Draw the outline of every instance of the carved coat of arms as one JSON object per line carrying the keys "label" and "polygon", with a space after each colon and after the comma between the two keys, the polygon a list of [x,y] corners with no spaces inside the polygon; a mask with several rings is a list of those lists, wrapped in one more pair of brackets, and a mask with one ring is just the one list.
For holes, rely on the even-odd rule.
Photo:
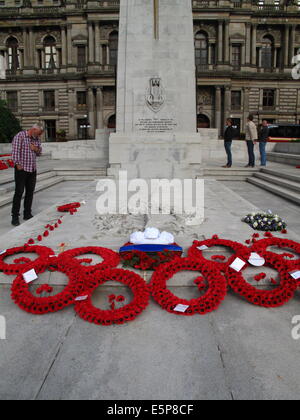
{"label": "carved coat of arms", "polygon": [[151,78],[150,81],[150,86],[147,90],[146,98],[146,102],[150,109],[154,112],[159,112],[163,106],[165,102],[165,96],[161,78]]}

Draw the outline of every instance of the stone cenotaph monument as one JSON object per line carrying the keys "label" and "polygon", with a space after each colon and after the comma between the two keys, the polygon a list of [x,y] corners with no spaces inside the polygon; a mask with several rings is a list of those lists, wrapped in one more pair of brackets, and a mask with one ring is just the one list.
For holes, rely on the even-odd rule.
{"label": "stone cenotaph monument", "polygon": [[196,90],[195,67],[194,38],[191,0],[120,0],[120,21],[117,89],[117,126],[116,133],[111,134],[109,142],[109,174],[117,176],[120,170],[127,170],[129,178],[190,178],[198,175],[201,167],[201,136],[197,133],[196,118]]}

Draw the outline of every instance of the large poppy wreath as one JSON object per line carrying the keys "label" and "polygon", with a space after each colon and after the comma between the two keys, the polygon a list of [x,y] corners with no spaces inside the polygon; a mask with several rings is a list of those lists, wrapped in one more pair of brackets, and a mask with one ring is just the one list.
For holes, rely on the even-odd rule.
{"label": "large poppy wreath", "polygon": [[83,292],[85,285],[85,280],[80,264],[71,259],[54,258],[48,259],[48,260],[44,267],[36,267],[36,273],[40,274],[47,270],[65,273],[69,279],[68,285],[64,289],[63,291],[56,295],[47,297],[37,297],[32,294],[30,290],[30,284],[27,284],[24,279],[22,274],[19,274],[13,282],[11,290],[11,296],[14,302],[23,310],[29,313],[40,315],[48,313],[56,312],[74,303],[74,300]]}
{"label": "large poppy wreath", "polygon": [[[75,302],[75,310],[81,318],[91,323],[105,326],[115,324],[122,324],[134,320],[139,314],[145,310],[149,303],[150,295],[148,287],[145,281],[140,276],[133,272],[127,271],[120,269],[110,269],[108,270],[100,271],[95,274],[92,286],[86,290],[87,299]],[[99,286],[104,284],[109,281],[113,281],[121,283],[127,286],[132,290],[134,297],[133,301],[121,308],[113,310],[103,310],[95,307],[92,303],[92,296],[94,292]]]}
{"label": "large poppy wreath", "polygon": [[[215,266],[213,262],[202,262],[198,260],[190,258],[185,258],[162,265],[154,273],[150,284],[150,288],[153,297],[162,308],[173,314],[189,316],[196,314],[203,315],[217,309],[226,296],[227,290],[226,280],[221,273]],[[204,278],[198,278],[194,281],[197,285],[201,284],[201,280],[208,282],[208,288],[205,294],[196,299],[188,300],[177,297],[171,291],[167,289],[167,283],[174,275],[181,271],[191,271],[200,272]],[[183,313],[176,310],[179,304],[188,307]]]}

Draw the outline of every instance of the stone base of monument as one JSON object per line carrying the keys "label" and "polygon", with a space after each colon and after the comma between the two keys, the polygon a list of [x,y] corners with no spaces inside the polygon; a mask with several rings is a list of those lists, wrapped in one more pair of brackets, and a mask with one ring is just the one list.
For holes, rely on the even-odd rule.
{"label": "stone base of monument", "polygon": [[197,133],[167,133],[157,134],[115,133],[110,135],[109,146],[109,164],[108,175],[118,177],[119,170],[124,170],[128,171],[128,178],[160,179],[163,178],[169,179],[180,178],[195,178],[201,171],[202,163],[201,140],[201,135]]}

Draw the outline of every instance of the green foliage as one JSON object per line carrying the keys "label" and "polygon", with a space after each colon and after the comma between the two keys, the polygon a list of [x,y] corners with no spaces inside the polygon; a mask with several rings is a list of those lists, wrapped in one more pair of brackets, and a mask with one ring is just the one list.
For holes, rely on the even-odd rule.
{"label": "green foliage", "polygon": [[0,100],[0,143],[10,143],[15,135],[22,130],[22,129],[18,120],[8,108],[5,101]]}

